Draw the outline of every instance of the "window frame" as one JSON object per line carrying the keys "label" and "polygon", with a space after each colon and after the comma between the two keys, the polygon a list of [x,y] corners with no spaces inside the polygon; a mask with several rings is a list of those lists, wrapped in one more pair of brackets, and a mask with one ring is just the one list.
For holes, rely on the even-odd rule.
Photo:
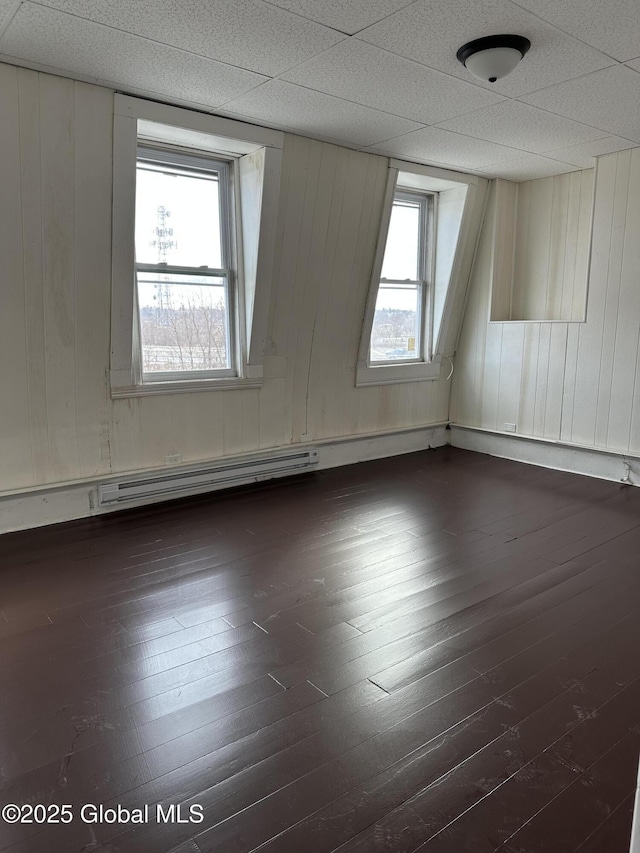
{"label": "window frame", "polygon": [[[381,276],[376,293],[376,303],[381,285],[414,285],[420,288],[418,320],[419,345],[416,349],[419,354],[415,358],[399,359],[371,359],[371,350],[373,329],[375,322],[375,307],[368,348],[367,366],[373,368],[427,363],[431,360],[432,344],[432,288],[435,258],[433,240],[435,232],[435,219],[437,207],[437,193],[432,191],[423,191],[396,185],[392,201],[389,219],[389,227],[396,200],[414,202],[419,204],[417,280],[388,279]],[[382,258],[383,265],[390,229],[388,226]]]}
{"label": "window frame", "polygon": [[[362,387],[419,382],[440,379],[442,360],[446,359],[450,378],[468,287],[478,243],[488,193],[489,179],[443,168],[390,158],[388,162],[387,180],[380,213],[378,237],[371,272],[355,374],[355,387]],[[433,193],[436,200],[432,220],[432,279],[430,283],[428,329],[430,343],[424,360],[375,362],[370,360],[370,343],[376,304],[394,196],[398,187],[413,191]]]}
{"label": "window frame", "polygon": [[[281,182],[284,133],[222,117],[122,94],[114,94],[111,307],[111,350],[109,380],[112,399],[172,393],[186,393],[262,387],[276,243],[277,218]],[[195,371],[188,371],[187,378],[176,378],[174,370],[167,381],[143,381],[141,370],[139,314],[135,257],[135,194],[138,145],[174,150],[183,149],[191,155],[231,162],[233,167],[231,211],[235,217],[234,302],[236,334],[234,375],[209,374],[203,378],[194,378]]]}
{"label": "window frame", "polygon": [[139,361],[138,371],[142,385],[160,382],[178,382],[237,377],[241,336],[241,329],[238,323],[239,274],[236,229],[236,219],[233,201],[236,195],[234,184],[235,171],[232,160],[224,159],[213,153],[190,151],[177,147],[152,145],[140,138],[137,146],[136,175],[140,163],[149,162],[167,166],[169,171],[173,167],[176,174],[183,172],[211,172],[219,175],[219,206],[221,253],[222,267],[216,268],[135,262],[136,280],[136,321],[139,327],[141,321],[138,300],[138,273],[189,275],[224,279],[225,284],[227,311],[227,356],[228,368],[202,370],[145,372],[143,368],[142,337],[138,336],[140,343],[134,355]]}

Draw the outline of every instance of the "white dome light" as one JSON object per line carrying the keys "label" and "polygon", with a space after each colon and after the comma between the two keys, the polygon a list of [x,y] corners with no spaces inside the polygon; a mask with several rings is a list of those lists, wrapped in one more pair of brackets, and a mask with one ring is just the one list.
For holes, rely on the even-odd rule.
{"label": "white dome light", "polygon": [[476,78],[484,82],[494,83],[513,71],[530,47],[530,42],[527,38],[515,35],[506,34],[481,38],[465,44],[458,50],[456,55],[458,59],[469,71]]}

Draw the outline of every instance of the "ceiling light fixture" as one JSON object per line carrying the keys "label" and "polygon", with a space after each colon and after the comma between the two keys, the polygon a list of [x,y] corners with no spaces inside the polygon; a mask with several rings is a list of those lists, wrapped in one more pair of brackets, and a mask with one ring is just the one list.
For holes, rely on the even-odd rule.
{"label": "ceiling light fixture", "polygon": [[527,52],[532,44],[526,37],[510,34],[503,34],[480,38],[467,43],[458,49],[456,57],[467,68],[474,77],[485,82],[494,83],[514,70],[517,65]]}

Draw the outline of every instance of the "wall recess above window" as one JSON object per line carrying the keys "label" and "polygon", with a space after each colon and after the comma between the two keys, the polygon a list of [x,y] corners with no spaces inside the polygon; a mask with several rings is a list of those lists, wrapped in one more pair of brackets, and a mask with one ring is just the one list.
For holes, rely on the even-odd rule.
{"label": "wall recess above window", "polygon": [[583,322],[586,317],[587,289],[594,187],[594,169],[590,169],[518,183],[498,179],[492,189],[485,226],[493,233],[491,322]]}

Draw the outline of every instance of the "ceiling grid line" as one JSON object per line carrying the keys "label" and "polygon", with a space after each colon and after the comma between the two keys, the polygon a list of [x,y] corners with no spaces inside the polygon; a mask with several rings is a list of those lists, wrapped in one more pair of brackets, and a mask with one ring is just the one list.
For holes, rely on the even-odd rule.
{"label": "ceiling grid line", "polygon": [[[0,0],[0,55],[8,61],[95,82],[116,89],[231,116],[361,150],[481,174],[517,180],[593,166],[594,156],[640,145],[640,57],[630,58],[640,42],[640,5],[634,0],[476,0],[326,0],[321,5],[313,0],[137,0]],[[462,43],[501,32],[512,32],[530,38],[533,47],[512,74],[493,85],[476,80],[455,58]]]}

